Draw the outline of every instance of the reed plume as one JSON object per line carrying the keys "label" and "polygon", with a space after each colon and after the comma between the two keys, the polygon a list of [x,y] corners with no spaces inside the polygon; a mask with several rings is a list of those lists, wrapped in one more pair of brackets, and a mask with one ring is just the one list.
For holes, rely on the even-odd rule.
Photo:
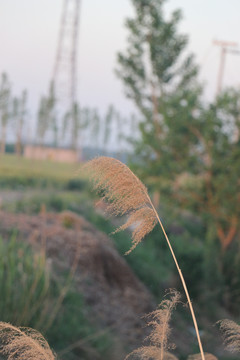
{"label": "reed plume", "polygon": [[0,339],[1,345],[0,350],[0,354],[7,356],[7,359],[12,360],[52,360],[56,359],[47,342],[44,338],[38,331],[28,328],[19,328],[12,325],[4,322],[0,322]]}
{"label": "reed plume", "polygon": [[93,183],[93,187],[102,197],[102,201],[106,200],[108,203],[107,211],[114,215],[128,215],[128,219],[125,224],[119,227],[116,231],[124,230],[133,224],[135,227],[132,234],[132,246],[126,254],[129,254],[154,227],[158,222],[163,232],[179,274],[187,298],[193,321],[197,337],[202,360],[205,360],[197,323],[193,308],[185,281],[170,242],[157,212],[153,205],[146,188],[143,184],[127,166],[116,159],[108,157],[97,157],[85,164],[84,167]]}
{"label": "reed plume", "polygon": [[130,170],[126,165],[115,159],[107,157],[98,157],[88,162],[84,167],[93,181],[94,187],[100,194],[103,194],[101,201],[107,201],[108,203],[107,212],[114,215],[122,215],[127,214],[129,217],[125,224],[118,228],[115,232],[124,230],[133,225],[135,226],[132,235],[132,247],[126,254],[130,253],[154,227],[157,223],[157,219],[151,204],[146,188],[142,183]]}
{"label": "reed plume", "polygon": [[220,324],[220,329],[223,335],[224,339],[224,345],[225,343],[227,349],[231,352],[239,352],[240,354],[240,325],[231,320],[225,319],[223,320],[218,321],[219,326]]}
{"label": "reed plume", "polygon": [[172,296],[170,299],[165,299],[159,304],[158,309],[152,312],[145,317],[148,319],[147,326],[153,327],[149,336],[145,340],[150,340],[150,346],[143,346],[129,354],[126,358],[127,359],[131,357],[139,357],[142,359],[169,360],[173,360],[177,359],[174,355],[168,352],[168,350],[175,348],[175,345],[168,342],[169,336],[171,332],[170,324],[169,324],[171,317],[172,312],[178,303],[180,298],[180,294],[175,290],[172,290],[167,294]]}

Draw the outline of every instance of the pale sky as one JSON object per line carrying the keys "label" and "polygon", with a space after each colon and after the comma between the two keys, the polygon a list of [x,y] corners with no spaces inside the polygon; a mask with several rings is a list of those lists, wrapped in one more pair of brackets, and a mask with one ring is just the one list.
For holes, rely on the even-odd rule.
{"label": "pale sky", "polygon": [[[29,105],[32,115],[35,116],[40,95],[46,92],[52,74],[57,44],[62,6],[62,0],[0,0],[0,72],[7,71],[13,85],[13,91],[17,96],[25,87],[29,93]],[[117,78],[113,71],[116,66],[116,52],[125,48],[127,32],[124,28],[124,18],[132,15],[133,11],[130,0],[82,0],[81,8],[78,56],[78,97],[82,106],[96,106],[103,112],[110,103],[114,104],[119,111],[126,115],[135,108],[130,101],[125,99],[122,83]],[[217,39],[237,42],[240,46],[240,24],[239,20],[240,8],[240,0],[168,0],[165,7],[167,12],[181,7],[184,17],[178,30],[189,35],[189,51],[195,53],[197,61],[202,67],[199,78],[206,82],[205,98],[210,99],[214,95],[216,88],[220,49],[216,46],[212,46],[212,40]],[[229,54],[227,58],[223,83],[227,85],[238,86],[240,82],[240,56]]]}

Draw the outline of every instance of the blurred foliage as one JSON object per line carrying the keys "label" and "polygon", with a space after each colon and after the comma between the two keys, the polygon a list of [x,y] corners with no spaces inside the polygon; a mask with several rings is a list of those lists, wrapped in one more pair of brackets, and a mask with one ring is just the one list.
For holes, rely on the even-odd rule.
{"label": "blurred foliage", "polygon": [[14,234],[7,242],[0,238],[1,257],[0,260],[0,288],[1,292],[0,307],[0,313],[1,321],[10,322],[18,326],[36,325],[39,321],[46,321],[44,314],[46,310],[52,303],[50,287],[50,269],[46,262],[46,259],[43,253],[34,254],[30,247],[26,245],[18,243]]}
{"label": "blurred foliage", "polygon": [[55,88],[54,82],[51,82],[49,87],[49,91],[47,96],[43,96],[40,100],[38,112],[37,123],[37,137],[39,145],[43,145],[45,136],[49,130],[53,132],[54,142],[54,146],[58,146],[58,134],[59,130],[57,124],[56,99]]}
{"label": "blurred foliage", "polygon": [[0,151],[2,155],[5,151],[6,141],[6,129],[8,124],[11,117],[10,113],[11,111],[11,107],[10,109],[11,103],[11,85],[7,74],[2,72],[1,76],[0,91],[0,122],[1,130],[0,147]]}
{"label": "blurred foliage", "polygon": [[[199,298],[203,304],[207,301],[214,302],[216,298],[221,299],[220,304],[232,311],[238,312],[239,290],[239,261],[237,247],[237,243],[232,244],[224,260],[224,267],[220,268],[221,256],[218,242],[214,242],[210,247],[211,241],[206,247],[206,227],[200,217],[194,216],[190,213],[184,213],[176,209],[172,212],[172,206],[161,206],[160,215],[166,218],[165,224],[183,272],[189,285],[191,297],[194,299]],[[81,190],[76,192],[75,183],[70,184],[74,191],[49,188],[45,188],[44,192],[40,189],[36,189],[20,198],[2,204],[3,209],[10,211],[31,214],[40,214],[43,208],[48,212],[61,212],[65,210],[70,210],[84,217],[102,231],[110,235],[122,220],[117,220],[116,226],[100,211],[94,210],[94,204],[97,200],[94,194],[85,186],[81,187],[82,183],[76,185]],[[161,299],[165,288],[171,286],[181,290],[181,285],[177,277],[175,268],[165,241],[157,227],[126,259],[133,270],[155,296],[157,300]],[[111,237],[122,256],[130,247],[131,232],[120,232]],[[66,222],[65,226],[71,226],[71,223]],[[206,270],[206,260],[208,265]]]}
{"label": "blurred foliage", "polygon": [[0,148],[1,154],[4,154],[5,152],[10,150],[6,143],[7,135],[7,130],[11,129],[12,132],[15,136],[15,140],[14,151],[19,155],[21,154],[23,145],[22,146],[23,129],[26,124],[27,116],[28,112],[27,107],[27,100],[28,96],[26,90],[23,90],[20,96],[18,97],[12,95],[12,86],[7,74],[4,71],[1,75],[0,92],[0,125],[1,129]]}
{"label": "blurred foliage", "polygon": [[[235,247],[240,235],[240,120],[240,90],[228,89],[219,94],[211,104],[203,104],[201,96],[202,91],[197,79],[198,70],[192,55],[186,55],[187,37],[178,33],[178,27],[182,12],[176,10],[167,18],[164,13],[163,2],[148,0],[144,1],[132,0],[135,16],[126,20],[126,25],[128,32],[128,48],[118,55],[118,74],[124,85],[128,97],[133,100],[142,115],[142,121],[139,126],[141,136],[139,141],[135,141],[135,162],[132,167],[153,193],[155,205],[167,207],[180,216],[182,212],[187,211],[199,218],[204,230],[202,234],[202,249],[183,244],[187,241],[185,234],[181,240],[180,256],[187,274],[197,281],[201,278],[212,297],[226,304],[228,282],[233,283],[227,274],[232,273],[239,292],[239,257],[230,247]],[[194,260],[199,269],[190,275],[187,263],[191,265]],[[226,261],[231,265],[231,270],[225,271]],[[194,280],[188,280],[194,285]]]}
{"label": "blurred foliage", "polygon": [[46,189],[43,194],[42,189],[35,190],[31,192],[26,196],[21,191],[21,197],[14,200],[10,201],[3,202],[2,207],[4,210],[12,212],[31,214],[39,214],[44,207],[46,211],[51,212],[61,212],[65,210],[70,210],[80,213],[78,212],[84,213],[85,206],[87,211],[87,207],[89,202],[91,201],[87,192],[86,191],[79,193],[71,191],[64,191],[60,189],[56,189],[53,193],[51,187]]}
{"label": "blurred foliage", "polygon": [[14,155],[7,154],[2,156],[1,155],[0,170],[1,175],[0,180],[0,187],[3,188],[19,189],[28,187],[31,188],[38,188],[36,187],[45,188],[51,186],[55,188],[62,189],[64,188],[74,190],[80,190],[86,183],[81,175],[80,164],[59,163],[45,160],[39,161],[28,159],[22,157],[20,158]]}
{"label": "blurred foliage", "polygon": [[[197,312],[201,313],[200,320],[207,316],[210,322],[214,322],[221,317],[222,306],[238,315],[239,296],[237,292],[237,281],[239,281],[239,266],[232,266],[232,255],[236,254],[237,248],[230,247],[232,254],[228,259],[224,258],[226,262],[224,270],[226,281],[220,276],[221,288],[213,284],[212,289],[207,288],[205,278],[206,274],[204,259],[206,255],[205,239],[206,227],[200,217],[178,208],[172,209],[171,202],[163,204],[159,210],[160,216],[166,218],[166,230],[171,240],[182,269],[188,283],[191,297],[201,308],[197,307]],[[75,292],[72,287],[65,296],[61,309],[61,315],[57,316],[51,327],[44,333],[53,348],[60,353],[59,358],[69,359],[69,360],[77,358],[88,359],[89,353],[96,351],[104,358],[108,358],[108,351],[111,347],[111,338],[109,334],[103,334],[85,319],[89,310],[83,302],[81,296]],[[70,190],[63,190],[66,186],[60,177],[59,186],[52,187],[47,185],[44,189],[33,186],[30,192],[20,191],[21,198],[11,199],[2,203],[4,209],[31,214],[37,214],[43,210],[60,212],[64,210],[70,210],[83,216],[100,230],[111,236],[114,229],[121,223],[121,219],[109,220],[103,213],[101,209],[95,209],[93,204],[98,201],[93,192],[89,192],[80,179],[80,183],[75,184],[75,180],[70,185]],[[179,280],[166,243],[157,227],[132,253],[125,258],[135,273],[152,293],[158,302],[162,299],[165,289],[172,286],[182,292],[182,286]],[[122,255],[130,248],[130,240],[131,234],[127,232],[120,232],[111,237]],[[186,323],[190,325],[191,321],[184,312],[178,315],[182,318],[182,332],[186,327]],[[61,287],[51,285],[53,299],[57,299]],[[214,299],[211,294],[213,290],[222,291],[225,296],[216,295]],[[216,296],[222,301],[215,302]],[[72,226],[68,221],[64,226]],[[73,344],[73,349],[69,350],[70,344]],[[213,271],[215,266],[212,258]],[[213,246],[219,245],[218,241]],[[74,334],[71,328],[74,327]]]}
{"label": "blurred foliage", "polygon": [[13,126],[16,132],[16,136],[15,151],[18,156],[22,155],[23,146],[22,142],[23,130],[24,125],[26,121],[26,118],[28,114],[27,105],[27,92],[28,91],[24,90],[19,98],[18,97],[14,97],[12,101],[12,113],[11,115]]}
{"label": "blurred foliage", "polygon": [[[0,259],[0,289],[1,293],[0,304],[0,317],[1,321],[9,322],[17,326],[29,326],[43,333],[46,337],[51,347],[56,351],[64,352],[64,359],[75,359],[77,355],[84,359],[89,359],[89,354],[87,350],[92,349],[96,354],[106,355],[107,351],[111,345],[110,337],[107,333],[103,334],[88,321],[86,314],[88,310],[79,292],[74,291],[74,282],[72,278],[58,272],[58,276],[53,276],[53,270],[45,255],[44,248],[39,251],[34,250],[27,244],[19,241],[16,237],[15,231],[9,239],[0,239],[1,258]],[[71,349],[67,349],[69,345],[76,343]],[[63,290],[67,285],[67,292],[63,294]],[[57,306],[58,311],[54,312]]]}

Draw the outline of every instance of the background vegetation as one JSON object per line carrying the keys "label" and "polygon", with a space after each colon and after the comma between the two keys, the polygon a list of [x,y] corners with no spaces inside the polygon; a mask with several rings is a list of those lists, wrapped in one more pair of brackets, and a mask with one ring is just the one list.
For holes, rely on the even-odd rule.
{"label": "background vegetation", "polygon": [[[164,10],[164,1],[154,0],[132,0],[134,16],[126,20],[128,43],[127,49],[120,51],[117,57],[116,72],[124,87],[127,96],[135,105],[138,115],[125,118],[111,105],[102,116],[97,109],[82,107],[76,103],[64,114],[63,129],[58,128],[54,83],[50,85],[49,94],[40,98],[36,124],[36,142],[39,146],[66,144],[65,133],[70,140],[69,146],[76,150],[81,144],[81,138],[87,138],[86,146],[91,146],[91,151],[85,152],[85,158],[101,153],[123,158],[147,186],[167,230],[188,285],[192,299],[197,303],[196,310],[202,330],[225,316],[240,321],[240,238],[240,90],[236,88],[222,89],[211,102],[204,101],[202,96],[203,86],[198,79],[199,69],[193,54],[188,53],[188,37],[177,30],[182,17],[181,11],[177,10],[167,17]],[[93,209],[97,198],[90,191],[88,183],[78,165],[65,164],[48,161],[32,161],[21,156],[26,137],[27,124],[29,120],[27,91],[25,90],[17,97],[13,95],[12,86],[7,74],[3,72],[0,82],[0,205],[2,210],[14,213],[36,214],[69,210],[83,216],[99,229],[109,235],[116,226],[100,210]],[[80,294],[74,291],[74,278],[70,283],[61,303],[61,310],[47,328],[42,327],[59,298],[68,275],[60,272],[57,279],[52,278],[44,251],[37,254],[27,245],[18,241],[18,229],[9,229],[9,233],[1,236],[0,283],[1,292],[0,307],[0,320],[33,327],[43,332],[55,350],[67,359],[88,358],[92,353],[85,350],[63,350],[80,339],[87,339],[88,349],[94,349],[101,358],[108,358],[107,350],[111,343],[111,335],[97,336],[91,341],[91,334],[97,334],[99,329],[87,319],[88,310]],[[181,286],[163,238],[159,237],[159,230],[155,230],[126,259],[135,273],[151,292],[157,302],[161,302],[165,287],[174,287],[181,291]],[[121,255],[130,247],[130,233],[118,233],[112,238]],[[177,331],[189,327],[189,318],[180,312],[183,323],[175,324]],[[69,127],[69,118],[74,119],[73,128]],[[211,339],[204,340],[210,346]],[[47,310],[42,315],[42,307]],[[26,307],[31,310],[26,314]]]}

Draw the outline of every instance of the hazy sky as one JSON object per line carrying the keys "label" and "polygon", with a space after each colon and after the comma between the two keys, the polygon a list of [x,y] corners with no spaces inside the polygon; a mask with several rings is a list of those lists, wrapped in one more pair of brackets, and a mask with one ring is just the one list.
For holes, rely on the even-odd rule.
{"label": "hazy sky", "polygon": [[[27,88],[29,92],[29,102],[32,115],[35,115],[39,96],[46,92],[52,74],[57,44],[62,6],[62,0],[0,0],[0,72],[7,71],[12,82],[14,93],[19,94],[22,89]],[[116,65],[116,52],[125,48],[127,34],[124,28],[124,19],[134,13],[129,0],[82,0],[80,20],[80,30],[78,56],[78,96],[82,106],[98,106],[101,111],[105,110],[108,104],[113,103],[124,115],[135,109],[124,96],[122,83],[116,77],[113,70]],[[166,4],[166,13],[178,7],[182,9],[184,17],[180,27],[181,31],[188,34],[190,39],[189,50],[196,54],[197,61],[202,66],[200,78],[206,82],[205,98],[210,98],[215,94],[220,50],[217,46],[212,46],[212,39],[219,39],[238,42],[240,45],[240,24],[239,20],[240,8],[240,0],[169,0]],[[240,56],[229,54],[227,58],[224,79],[224,85],[239,85],[240,69]]]}

